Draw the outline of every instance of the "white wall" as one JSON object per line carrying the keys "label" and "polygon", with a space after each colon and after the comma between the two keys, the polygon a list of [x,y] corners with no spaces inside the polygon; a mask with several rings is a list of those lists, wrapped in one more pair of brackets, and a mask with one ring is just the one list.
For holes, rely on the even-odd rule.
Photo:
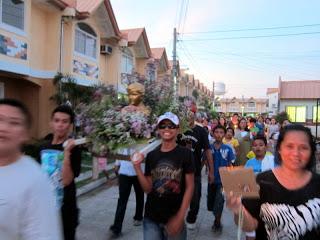
{"label": "white wall", "polygon": [[275,115],[277,114],[278,110],[278,94],[277,92],[275,93],[268,94],[268,108],[267,110],[270,116]]}
{"label": "white wall", "polygon": [[[311,129],[312,134],[315,136],[316,134],[316,126],[306,126]],[[320,136],[320,127],[318,123],[318,140]]]}

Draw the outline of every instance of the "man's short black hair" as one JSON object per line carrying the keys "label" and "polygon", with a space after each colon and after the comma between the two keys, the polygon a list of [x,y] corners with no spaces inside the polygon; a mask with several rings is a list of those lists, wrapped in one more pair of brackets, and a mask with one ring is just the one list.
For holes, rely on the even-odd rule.
{"label": "man's short black hair", "polygon": [[221,129],[225,132],[223,133],[226,133],[226,128],[223,126],[219,124],[215,127],[214,126],[213,133],[217,130],[215,129]]}
{"label": "man's short black hair", "polygon": [[254,118],[250,118],[249,121],[250,122],[256,123],[256,119]]}
{"label": "man's short black hair", "polygon": [[233,137],[235,133],[233,128],[232,127],[228,127],[227,129],[226,127],[226,132],[229,130],[231,130],[233,135]]}
{"label": "man's short black hair", "polygon": [[24,116],[25,120],[25,124],[28,129],[30,129],[32,125],[32,117],[30,112],[26,106],[23,103],[16,99],[6,98],[2,98],[4,99],[0,99],[0,105],[5,105],[17,108]]}
{"label": "man's short black hair", "polygon": [[68,105],[61,105],[57,107],[53,110],[51,117],[53,117],[55,113],[59,112],[62,113],[68,114],[70,117],[70,121],[73,125],[74,122],[75,114],[71,107]]}
{"label": "man's short black hair", "polygon": [[262,140],[264,143],[266,147],[267,145],[267,139],[266,138],[263,134],[259,134],[255,137],[254,138],[253,142],[256,140]]}

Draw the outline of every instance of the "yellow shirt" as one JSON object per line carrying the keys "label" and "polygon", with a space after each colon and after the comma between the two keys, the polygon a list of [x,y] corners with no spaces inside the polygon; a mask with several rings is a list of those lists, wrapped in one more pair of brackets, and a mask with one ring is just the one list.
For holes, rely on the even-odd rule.
{"label": "yellow shirt", "polygon": [[227,141],[224,137],[223,142],[223,144],[229,144],[233,146],[235,148],[239,146],[239,143],[237,139],[233,138],[229,141]]}
{"label": "yellow shirt", "polygon": [[[252,151],[248,152],[249,153],[245,156],[249,159],[251,159],[256,157],[254,152]],[[271,152],[267,151],[266,154],[266,156],[273,155]]]}

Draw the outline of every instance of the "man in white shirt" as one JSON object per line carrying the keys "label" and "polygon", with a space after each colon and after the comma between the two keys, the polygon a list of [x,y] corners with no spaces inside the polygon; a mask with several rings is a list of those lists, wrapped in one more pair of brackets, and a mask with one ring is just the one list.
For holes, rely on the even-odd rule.
{"label": "man in white shirt", "polygon": [[119,185],[119,197],[115,216],[114,223],[110,228],[113,234],[114,239],[115,238],[120,236],[122,228],[122,224],[124,219],[127,203],[129,198],[132,186],[133,185],[135,193],[136,201],[136,209],[135,214],[133,218],[134,222],[133,221],[134,226],[138,226],[142,224],[143,215],[144,197],[144,193],[141,187],[137,177],[136,173],[132,164],[130,161],[117,160],[115,164],[116,167],[115,170],[118,175]]}
{"label": "man in white shirt", "polygon": [[28,134],[31,124],[31,119],[30,114],[26,107],[17,100],[9,99],[1,99],[0,102],[0,239],[9,240],[61,240],[61,232],[58,211],[55,206],[55,200],[52,186],[50,184],[48,179],[42,172],[39,165],[34,160],[29,157],[22,155],[21,150],[22,146],[28,139]]}

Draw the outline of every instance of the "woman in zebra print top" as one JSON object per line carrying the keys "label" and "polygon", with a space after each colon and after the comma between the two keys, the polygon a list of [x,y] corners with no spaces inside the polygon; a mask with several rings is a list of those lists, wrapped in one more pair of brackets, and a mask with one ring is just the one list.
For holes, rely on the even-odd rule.
{"label": "woman in zebra print top", "polygon": [[256,239],[261,240],[267,239],[272,240],[282,239],[291,240],[313,240],[320,239],[320,176],[311,171],[314,163],[315,155],[315,146],[310,129],[300,125],[291,124],[287,126],[281,131],[276,148],[276,157],[279,161],[280,166],[272,170],[262,173],[257,176],[257,182],[260,186],[260,199],[242,199],[234,197],[232,193],[228,193],[227,198],[227,205],[233,212],[235,216],[235,221],[237,224],[240,209],[243,209],[243,223],[242,227],[244,231],[256,231]]}

